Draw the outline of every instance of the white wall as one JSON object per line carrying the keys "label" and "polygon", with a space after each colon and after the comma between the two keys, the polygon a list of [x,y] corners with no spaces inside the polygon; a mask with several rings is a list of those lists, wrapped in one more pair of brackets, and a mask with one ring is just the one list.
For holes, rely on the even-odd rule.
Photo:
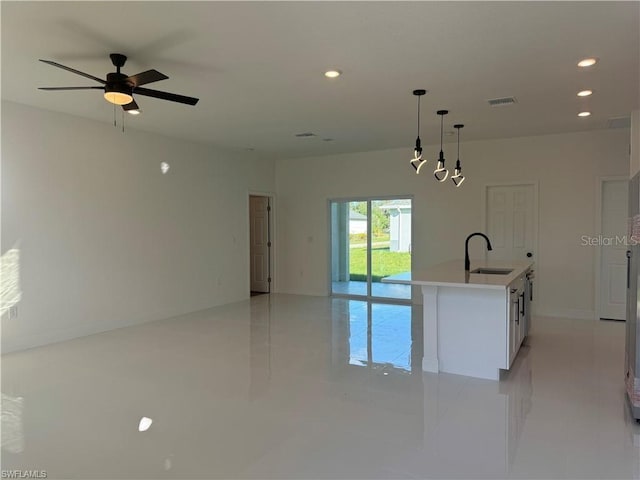
{"label": "white wall", "polygon": [[[248,242],[248,191],[274,191],[274,162],[241,158],[208,147],[128,129],[124,134],[113,126],[3,101],[2,110],[2,252],[19,247],[22,296],[17,318],[2,317],[2,348],[5,352],[199,310],[249,297]],[[166,176],[160,172],[160,162],[167,161],[171,168]]]}
{"label": "white wall", "polygon": [[[413,194],[414,230],[413,250],[415,270],[463,256],[465,238],[468,233],[482,229],[482,191],[487,183],[539,181],[539,245],[537,257],[536,307],[539,314],[593,318],[595,305],[595,248],[581,246],[581,236],[595,234],[595,212],[598,178],[602,176],[627,175],[629,171],[629,129],[621,129],[463,143],[461,154],[466,183],[457,190],[449,181],[440,185],[429,172],[416,176],[408,163],[413,151],[409,140],[406,149],[401,149],[290,160],[276,161],[276,186],[278,193],[278,254],[277,279],[278,291],[299,294],[328,295],[328,240],[327,199],[340,197]],[[449,145],[444,148],[449,168],[454,167],[455,145]],[[429,156],[432,171],[438,147],[428,147],[425,151]]]}

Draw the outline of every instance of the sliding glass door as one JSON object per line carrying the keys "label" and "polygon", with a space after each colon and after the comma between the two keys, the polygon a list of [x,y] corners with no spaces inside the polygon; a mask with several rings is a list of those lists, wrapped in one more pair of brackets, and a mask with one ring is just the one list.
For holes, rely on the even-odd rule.
{"label": "sliding glass door", "polygon": [[411,286],[385,283],[380,280],[388,276],[411,271],[411,198],[368,198],[349,200],[330,200],[331,236],[331,293],[336,296],[361,297],[407,301],[411,300]]}
{"label": "sliding glass door", "polygon": [[363,296],[368,296],[367,280],[369,271],[366,252],[369,242],[368,229],[368,206],[366,201],[331,201],[331,231],[332,293],[337,294]]}

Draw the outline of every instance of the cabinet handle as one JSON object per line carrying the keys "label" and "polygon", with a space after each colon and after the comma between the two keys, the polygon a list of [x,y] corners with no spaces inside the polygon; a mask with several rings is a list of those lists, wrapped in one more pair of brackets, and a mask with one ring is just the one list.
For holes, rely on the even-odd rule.
{"label": "cabinet handle", "polygon": [[521,296],[522,298],[522,308],[521,313],[524,318],[525,316],[525,310],[526,306],[525,297],[525,292],[522,292]]}
{"label": "cabinet handle", "polygon": [[[516,317],[515,321],[519,326],[520,314],[520,296],[518,296],[517,299],[517,304]],[[516,303],[515,301],[514,303]]]}

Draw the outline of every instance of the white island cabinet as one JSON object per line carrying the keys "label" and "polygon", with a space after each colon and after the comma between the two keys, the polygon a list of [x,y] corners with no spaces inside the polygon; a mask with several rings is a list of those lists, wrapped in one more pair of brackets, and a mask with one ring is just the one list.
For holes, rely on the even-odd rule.
{"label": "white island cabinet", "polygon": [[[532,270],[532,262],[486,262],[472,261],[470,273],[465,272],[463,261],[453,261],[438,265],[424,271],[396,275],[383,279],[383,282],[421,285],[423,298],[424,347],[423,370],[429,372],[445,372],[495,380],[499,379],[501,369],[508,370],[517,354],[530,325],[529,291],[527,277]],[[499,273],[472,273],[477,269],[503,270]]]}

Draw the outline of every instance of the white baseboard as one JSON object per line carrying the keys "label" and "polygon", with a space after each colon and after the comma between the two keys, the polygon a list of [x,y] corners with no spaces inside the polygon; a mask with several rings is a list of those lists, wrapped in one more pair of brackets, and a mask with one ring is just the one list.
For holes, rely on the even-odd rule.
{"label": "white baseboard", "polygon": [[422,367],[423,371],[428,372],[438,373],[439,371],[439,361],[437,357],[435,358],[423,358]]}
{"label": "white baseboard", "polygon": [[21,335],[8,339],[4,338],[2,342],[2,354],[6,354],[43,346],[62,342],[96,334],[149,322],[155,319],[149,320],[136,320],[125,322],[102,324],[92,324],[81,326],[72,326],[65,328],[57,329],[38,334]]}
{"label": "white baseboard", "polygon": [[135,326],[151,322],[172,319],[207,310],[213,308],[247,300],[249,296],[244,294],[238,298],[232,298],[230,302],[209,306],[186,312],[171,312],[157,313],[153,316],[115,321],[87,323],[80,325],[72,325],[67,327],[51,329],[42,332],[8,336],[3,333],[1,344],[1,353],[6,354],[57,343],[128,327]]}
{"label": "white baseboard", "polygon": [[551,308],[547,309],[543,308],[538,308],[533,311],[534,317],[537,316],[551,317],[568,318],[584,320],[591,320],[595,319],[595,311],[586,309],[562,309],[564,308],[557,309]]}

